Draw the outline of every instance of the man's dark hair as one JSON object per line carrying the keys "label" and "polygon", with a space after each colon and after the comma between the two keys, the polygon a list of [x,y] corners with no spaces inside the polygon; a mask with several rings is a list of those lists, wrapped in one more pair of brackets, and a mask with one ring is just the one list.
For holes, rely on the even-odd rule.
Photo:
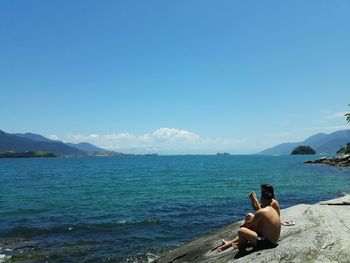
{"label": "man's dark hair", "polygon": [[266,190],[267,194],[263,196],[267,199],[270,199],[275,198],[273,186],[272,188],[272,185],[268,184],[262,184],[261,186],[261,190],[262,189]]}

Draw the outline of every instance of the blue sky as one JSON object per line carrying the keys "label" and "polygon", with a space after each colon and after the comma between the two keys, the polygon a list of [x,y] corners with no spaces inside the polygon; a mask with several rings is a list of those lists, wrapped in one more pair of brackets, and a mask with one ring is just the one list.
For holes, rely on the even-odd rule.
{"label": "blue sky", "polygon": [[131,152],[190,153],[214,153],[219,150],[234,153],[252,153],[281,142],[300,141],[316,133],[349,128],[343,116],[350,108],[350,9],[350,1],[115,1],[30,1],[2,0],[0,4],[0,129],[9,132],[32,132],[70,142],[88,141],[103,147]]}

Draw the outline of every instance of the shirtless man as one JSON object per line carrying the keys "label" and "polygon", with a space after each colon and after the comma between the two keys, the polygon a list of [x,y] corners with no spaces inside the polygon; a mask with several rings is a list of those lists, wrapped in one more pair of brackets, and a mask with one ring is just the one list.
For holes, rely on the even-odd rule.
{"label": "shirtless man", "polygon": [[[255,192],[251,192],[249,195],[250,200],[252,205],[252,207],[255,211],[259,211],[263,208],[268,207],[268,206],[274,208],[279,216],[280,214],[280,207],[278,201],[275,199],[274,190],[272,186],[268,184],[264,184],[262,185],[261,186],[261,202],[259,202],[256,196]],[[257,226],[253,224],[247,224],[253,220],[255,216],[251,213],[248,213],[245,218],[245,222],[244,223],[241,227],[247,227],[251,230],[255,232],[257,231]],[[228,248],[233,245],[237,245],[238,244],[239,236],[238,236],[232,240],[228,241],[223,240],[223,245],[217,248],[219,249],[217,250],[222,251]]]}
{"label": "shirtless man", "polygon": [[[232,245],[237,248],[241,249],[246,247],[250,245],[254,247],[259,250],[260,249],[275,248],[280,236],[281,228],[280,217],[276,210],[270,206],[268,206],[259,210],[251,221],[244,223],[242,227],[239,228],[238,233],[238,243],[233,243]],[[255,231],[251,229],[257,229]]]}

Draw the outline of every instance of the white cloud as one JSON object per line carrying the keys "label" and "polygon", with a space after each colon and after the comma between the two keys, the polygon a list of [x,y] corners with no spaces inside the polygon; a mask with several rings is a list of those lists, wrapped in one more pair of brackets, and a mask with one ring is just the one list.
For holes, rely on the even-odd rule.
{"label": "white cloud", "polygon": [[133,140],[137,139],[137,136],[127,133],[122,133],[118,134],[112,133],[113,134],[108,134],[101,136],[109,140]]}
{"label": "white cloud", "polygon": [[75,134],[77,135],[72,135],[71,138],[72,139],[75,141],[80,141],[86,139],[86,136],[85,136],[81,134]]}
{"label": "white cloud", "polygon": [[76,135],[72,135],[71,138],[72,139],[75,141],[79,141],[79,142],[83,140],[88,141],[95,141],[99,139],[100,137],[100,135],[96,134],[91,134],[86,136],[82,134],[74,134]]}
{"label": "white cloud", "polygon": [[92,134],[88,136],[92,139],[98,139],[99,137],[99,135],[97,134]]}
{"label": "white cloud", "polygon": [[54,134],[52,134],[48,136],[49,139],[54,140],[59,140],[58,136]]}
{"label": "white cloud", "polygon": [[138,152],[142,151],[147,152],[151,151],[155,152],[180,153],[194,152],[201,153],[207,153],[219,151],[230,151],[242,146],[247,144],[245,139],[206,138],[203,138],[192,132],[175,128],[160,128],[151,133],[149,133],[142,135],[136,135],[129,133],[90,134],[90,135],[77,134],[68,136],[65,141],[78,143],[79,142],[89,142],[103,148],[120,151],[127,150],[131,152]]}
{"label": "white cloud", "polygon": [[175,141],[179,140],[194,141],[200,139],[200,137],[198,135],[188,131],[172,128],[161,128],[153,132],[151,136],[156,139],[158,139],[168,141]]}

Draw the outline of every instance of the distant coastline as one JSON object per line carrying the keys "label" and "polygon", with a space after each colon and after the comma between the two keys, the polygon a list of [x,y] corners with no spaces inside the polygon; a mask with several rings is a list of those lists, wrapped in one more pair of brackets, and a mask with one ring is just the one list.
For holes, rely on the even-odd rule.
{"label": "distant coastline", "polygon": [[35,152],[35,151],[16,152],[12,151],[6,151],[4,152],[0,152],[0,158],[38,158],[53,157],[57,157],[54,153],[50,152],[40,151]]}

